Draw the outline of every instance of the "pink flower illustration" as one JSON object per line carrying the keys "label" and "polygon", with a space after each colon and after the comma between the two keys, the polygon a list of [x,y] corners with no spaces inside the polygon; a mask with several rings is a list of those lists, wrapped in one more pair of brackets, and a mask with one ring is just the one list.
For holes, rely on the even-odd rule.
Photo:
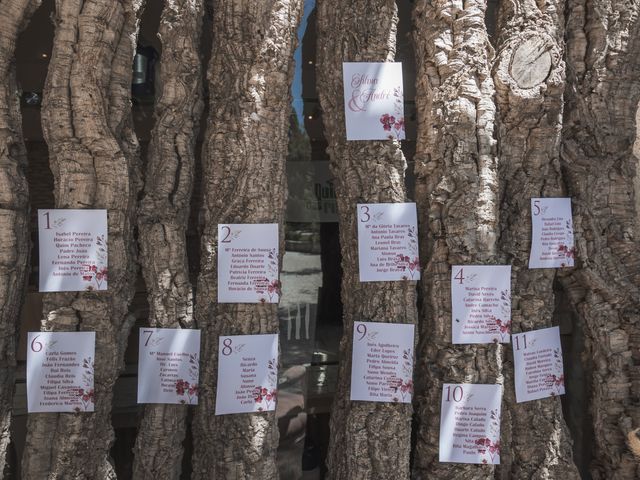
{"label": "pink flower illustration", "polygon": [[186,396],[186,399],[180,399],[180,403],[187,404],[197,404],[197,400],[199,392],[198,382],[199,370],[199,360],[196,354],[189,354],[189,376],[192,382],[182,379],[178,379],[175,384],[176,394],[179,396]]}
{"label": "pink flower illustration", "polygon": [[382,124],[385,131],[391,131],[396,122],[396,121],[395,117],[386,113],[380,117],[380,121]]}
{"label": "pink flower illustration", "polygon": [[499,425],[498,410],[491,410],[490,415],[490,425],[489,423],[490,436],[476,439],[474,443],[477,447],[478,451],[481,455],[488,455],[489,458],[483,459],[482,463],[488,463],[495,464],[500,454]]}

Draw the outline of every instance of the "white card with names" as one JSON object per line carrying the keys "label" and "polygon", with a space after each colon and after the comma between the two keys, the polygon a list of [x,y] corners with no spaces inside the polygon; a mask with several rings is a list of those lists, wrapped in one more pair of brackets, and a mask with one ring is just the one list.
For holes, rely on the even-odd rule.
{"label": "white card with names", "polygon": [[107,241],[107,210],[57,209],[48,210],[38,210],[39,262],[39,292],[50,292],[107,290],[108,270]]}
{"label": "white card with names", "polygon": [[482,464],[500,464],[500,429],[502,386],[489,384],[444,384],[442,393],[439,450],[439,462]]}
{"label": "white card with names", "polygon": [[413,392],[413,371],[414,325],[406,324],[371,322],[354,322],[352,360],[351,392],[350,399],[356,401],[411,403]]}
{"label": "white card with names", "polygon": [[172,404],[181,404],[198,405],[198,392],[200,340],[200,330],[188,329],[173,329],[141,328],[139,338],[138,390],[137,397],[137,403]]}
{"label": "white card with names", "polygon": [[386,62],[370,63],[348,63],[343,63],[344,96],[346,129],[347,140],[377,140],[396,139],[401,140],[405,138],[404,96],[403,89],[402,64]]}
{"label": "white card with names", "polygon": [[572,221],[571,198],[531,198],[532,238],[529,262],[529,268],[552,268],[573,267],[575,258],[574,234]]}
{"label": "white card with names", "polygon": [[215,415],[272,411],[276,408],[278,380],[278,334],[264,334],[262,335],[219,336],[218,371]]}
{"label": "white card with names", "polygon": [[218,288],[217,299],[219,303],[278,303],[281,291],[279,277],[279,247],[278,224],[218,224]]}
{"label": "white card with names", "polygon": [[452,344],[482,344],[495,342],[507,344],[510,340],[511,316],[511,266],[483,265],[452,265],[451,278],[452,320]]}
{"label": "white card with names", "polygon": [[93,412],[95,403],[94,380],[95,332],[29,332],[27,350],[27,401],[29,413],[42,412]]}
{"label": "white card with names", "polygon": [[513,346],[516,401],[519,403],[554,396],[563,395],[565,392],[562,351],[559,327],[552,327],[513,335]]}
{"label": "white card with names", "polygon": [[420,267],[418,241],[416,203],[382,203],[378,204],[357,204],[358,228],[359,276],[360,282],[416,280],[420,280]]}

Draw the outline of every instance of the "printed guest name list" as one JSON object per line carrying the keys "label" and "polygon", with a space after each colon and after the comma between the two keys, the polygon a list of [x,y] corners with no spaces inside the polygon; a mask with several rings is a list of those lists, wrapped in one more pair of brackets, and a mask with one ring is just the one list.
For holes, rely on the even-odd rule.
{"label": "printed guest name list", "polygon": [[218,229],[218,303],[278,303],[281,291],[279,277],[279,241],[277,224],[219,224]]}
{"label": "printed guest name list", "polygon": [[39,292],[50,292],[94,290],[107,290],[108,270],[107,245],[107,210],[85,210],[69,209],[67,210],[38,210],[39,244]]}
{"label": "printed guest name list", "polygon": [[571,198],[531,198],[532,239],[529,263],[529,268],[547,268],[570,267],[574,266],[575,254],[574,237],[572,219]]}
{"label": "printed guest name list", "polygon": [[195,406],[198,402],[199,386],[198,387],[199,371],[200,330],[184,329],[167,329],[143,328],[140,331],[139,344],[138,403],[190,404]]}
{"label": "printed guest name list", "polygon": [[247,335],[225,336],[219,337],[218,367],[218,377],[216,395],[215,415],[259,412],[275,410],[277,397],[278,355],[278,334],[265,334],[263,335]]}
{"label": "printed guest name list", "polygon": [[413,351],[414,325],[408,324],[396,324],[373,322],[354,322],[354,329],[352,359],[351,400],[362,401],[411,403],[413,391]]}
{"label": "printed guest name list", "polygon": [[27,394],[28,412],[93,412],[95,403],[94,382],[95,332],[29,332],[27,350]]}
{"label": "printed guest name list", "polygon": [[383,204],[357,204],[358,221],[359,278],[361,282],[376,281],[389,281],[416,280],[420,279],[420,264],[418,254],[418,241],[416,208],[415,203],[388,203]]}

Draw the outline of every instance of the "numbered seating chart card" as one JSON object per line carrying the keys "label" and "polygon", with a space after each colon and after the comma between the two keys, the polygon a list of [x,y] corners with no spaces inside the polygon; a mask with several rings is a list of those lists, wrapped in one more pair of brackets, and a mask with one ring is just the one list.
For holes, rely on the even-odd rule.
{"label": "numbered seating chart card", "polygon": [[107,245],[107,210],[52,209],[50,210],[38,210],[39,260],[39,292],[81,291],[88,290],[107,290],[108,270]]}
{"label": "numbered seating chart card", "polygon": [[532,229],[532,239],[529,263],[529,268],[547,268],[574,267],[575,252],[571,205],[571,198],[531,198]]}
{"label": "numbered seating chart card", "polygon": [[215,415],[271,411],[275,410],[278,384],[278,334],[266,334],[264,335],[249,335],[223,336],[219,337],[218,372]]}
{"label": "numbered seating chart card", "polygon": [[94,382],[95,332],[29,332],[27,350],[27,396],[28,412],[93,412],[95,403]]}
{"label": "numbered seating chart card", "polygon": [[278,303],[281,291],[279,277],[279,247],[278,224],[218,224],[218,303]]}
{"label": "numbered seating chart card", "polygon": [[200,348],[200,330],[184,329],[169,329],[141,328],[139,339],[139,363],[137,403],[181,404],[198,405],[199,358]]}
{"label": "numbered seating chart card", "polygon": [[418,248],[416,203],[384,203],[380,204],[357,204],[358,229],[359,277],[361,282],[415,280],[420,279],[420,266]]}
{"label": "numbered seating chart card", "polygon": [[401,140],[405,138],[404,97],[403,92],[402,63],[343,63],[343,70],[345,114],[347,140],[376,140],[397,139]]}
{"label": "numbered seating chart card", "polygon": [[486,464],[500,464],[500,429],[502,386],[486,384],[444,384],[442,393],[439,450],[439,462]]}
{"label": "numbered seating chart card", "polygon": [[452,266],[451,279],[452,319],[452,340],[454,344],[488,343],[495,342],[506,343],[510,342],[511,316],[511,266],[503,266],[489,265],[485,266],[471,265]]}
{"label": "numbered seating chart card", "polygon": [[360,401],[411,403],[413,391],[413,369],[414,325],[410,324],[367,322],[354,322],[352,361],[351,392],[350,400]]}
{"label": "numbered seating chart card", "polygon": [[513,344],[516,402],[523,402],[565,394],[562,352],[559,327],[552,327],[513,335]]}

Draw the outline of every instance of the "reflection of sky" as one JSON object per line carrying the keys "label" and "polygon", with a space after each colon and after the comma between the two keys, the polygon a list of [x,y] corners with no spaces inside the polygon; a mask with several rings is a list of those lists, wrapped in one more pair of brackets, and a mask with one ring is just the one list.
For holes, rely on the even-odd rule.
{"label": "reflection of sky", "polygon": [[315,0],[305,0],[303,17],[298,29],[298,45],[294,54],[295,66],[294,77],[292,87],[292,96],[293,98],[292,105],[296,112],[300,125],[303,125],[303,110],[302,87],[302,40],[306,30],[308,17],[315,6]]}

